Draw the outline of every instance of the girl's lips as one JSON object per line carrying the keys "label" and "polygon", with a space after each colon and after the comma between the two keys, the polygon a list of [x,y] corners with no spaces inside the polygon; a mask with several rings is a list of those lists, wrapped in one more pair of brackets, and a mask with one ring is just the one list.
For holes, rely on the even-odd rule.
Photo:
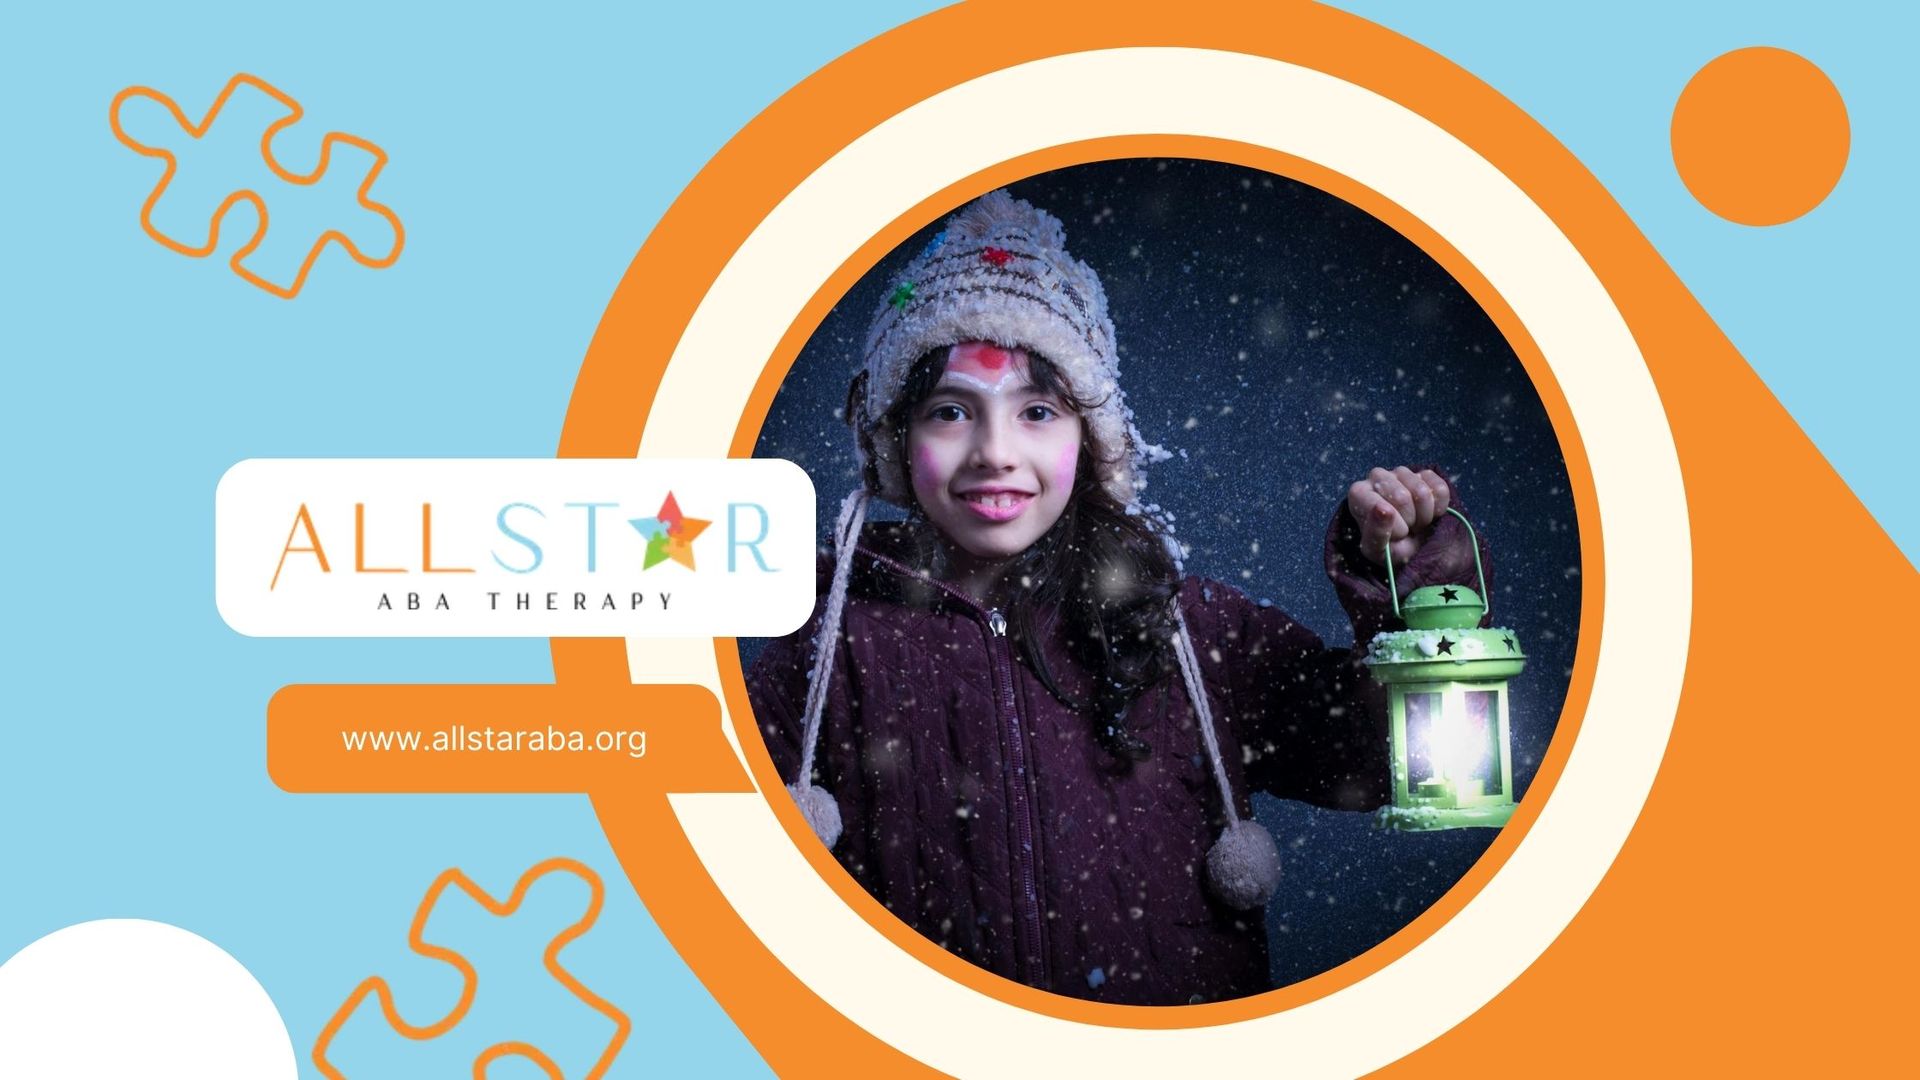
{"label": "girl's lips", "polygon": [[985,520],[996,523],[1010,521],[1021,515],[1034,497],[1030,494],[1010,491],[989,492],[985,491],[962,493],[958,500],[970,511]]}

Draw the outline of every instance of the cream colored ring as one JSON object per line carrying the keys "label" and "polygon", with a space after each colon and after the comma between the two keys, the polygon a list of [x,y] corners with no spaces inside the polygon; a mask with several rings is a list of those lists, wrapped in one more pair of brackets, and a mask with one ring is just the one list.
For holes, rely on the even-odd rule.
{"label": "cream colored ring", "polygon": [[[1376,191],[1428,224],[1486,276],[1537,341],[1562,388],[1587,451],[1605,530],[1604,635],[1588,712],[1551,799],[1506,864],[1454,918],[1401,958],[1347,988],[1278,1014],[1207,1028],[1150,1031],[1095,1026],[1032,1013],[969,989],[913,959],[844,905],[795,849],[761,796],[677,795],[672,804],[703,862],[736,910],[786,966],[852,1021],[933,1068],[959,1075],[1056,1074],[1062,1063],[1108,1075],[1161,1075],[1219,1064],[1256,1063],[1300,1075],[1351,1075],[1376,1069],[1430,1041],[1493,998],[1555,939],[1605,875],[1641,808],[1663,754],[1679,698],[1690,628],[1691,548],[1679,462],[1655,387],[1624,321],[1578,251],[1521,189],[1459,140],[1395,102],[1321,72],[1261,57],[1207,50],[1140,48],[1070,54],[1009,68],[955,87],[901,112],[846,147],[790,193],[734,254],[695,313],[664,375],[640,448],[641,456],[723,456],[763,364],[815,290],[872,235],[954,180],[1043,148],[1100,137],[1149,133],[1192,134],[1267,146],[1330,168]],[[700,681],[719,690],[710,642],[628,642],[637,681]]]}

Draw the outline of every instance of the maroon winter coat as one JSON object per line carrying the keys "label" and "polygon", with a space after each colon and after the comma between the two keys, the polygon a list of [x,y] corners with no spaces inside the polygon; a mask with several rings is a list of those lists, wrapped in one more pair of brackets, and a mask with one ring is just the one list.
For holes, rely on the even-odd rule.
{"label": "maroon winter coat", "polygon": [[[1184,1004],[1241,997],[1271,988],[1263,912],[1235,910],[1213,901],[1204,884],[1204,858],[1225,820],[1184,683],[1174,675],[1137,697],[1128,715],[1132,730],[1153,749],[1146,762],[1126,764],[1097,744],[1089,717],[1066,708],[1023,661],[1001,618],[942,585],[925,608],[903,604],[895,575],[924,576],[863,543],[857,554],[817,752],[816,782],[836,797],[845,824],[834,854],[859,883],[913,929],[976,965],[1019,982],[1073,997],[1125,1004]],[[1384,696],[1346,649],[1331,649],[1280,610],[1219,582],[1189,577],[1178,594],[1204,675],[1239,812],[1249,817],[1251,790],[1339,809],[1365,810],[1387,801],[1389,765]],[[747,676],[751,704],[782,780],[794,781],[818,612],[805,628],[768,646]],[[1356,528],[1342,507],[1328,531],[1325,563],[1360,642],[1391,625],[1392,614],[1381,572],[1359,555]],[[1398,579],[1401,591],[1441,582],[1477,585],[1466,530],[1449,515]],[[1071,660],[1056,620],[1036,619],[1050,668],[1067,695],[1086,697],[1089,675]]]}

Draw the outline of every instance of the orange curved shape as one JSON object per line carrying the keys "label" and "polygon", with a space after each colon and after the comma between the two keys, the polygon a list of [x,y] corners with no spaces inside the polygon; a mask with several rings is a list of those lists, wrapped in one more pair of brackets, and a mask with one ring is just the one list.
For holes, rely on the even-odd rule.
{"label": "orange curved shape", "polygon": [[[852,50],[781,97],[722,148],[662,217],[629,267],[591,341],[557,447],[560,457],[632,456],[680,334],[727,260],[791,190],[846,145],[903,110],[968,80],[1051,55],[1136,46],[1181,46],[1271,57],[1350,81],[1420,114],[1476,151],[1526,192],[1584,256],[1632,329],[1667,412],[1687,489],[1694,574],[1693,631],[1682,698],[1663,762],[1635,827],[1603,880],[1553,945],[1491,1002],[1384,1070],[1383,1075],[1467,1075],[1505,1066],[1583,1075],[1662,1072],[1881,1072],[1912,1057],[1901,1038],[1915,950],[1901,861],[1910,788],[1884,769],[1806,771],[1802,791],[1818,800],[1787,805],[1750,781],[1799,772],[1802,743],[1836,761],[1908,762],[1920,756],[1920,739],[1882,665],[1843,675],[1844,649],[1829,662],[1782,666],[1763,650],[1780,613],[1768,584],[1782,575],[1774,550],[1822,552],[1809,572],[1876,584],[1874,588],[1819,588],[1798,595],[1797,626],[1839,629],[1841,642],[1874,641],[1920,599],[1920,578],[1607,190],[1552,134],[1492,88],[1436,53],[1358,17],[1312,3],[1230,3],[1199,17],[1181,5],[1040,5],[984,0],[939,10]],[[663,801],[609,788],[591,797],[616,853],[663,932],[781,1076],[928,1075],[932,1070],[845,1017],[771,953],[727,902]],[[1055,147],[963,179],[869,242],[822,290],[768,360],[769,373],[748,405],[734,450],[745,454],[778,380],[838,291],[918,226],[1015,174],[1091,159],[1088,148]],[[1233,1003],[1129,1014],[974,979],[968,986],[1030,1009],[1110,1027],[1193,1027],[1295,1007],[1380,966],[1380,950],[1306,984]],[[556,683],[615,686],[632,680],[625,648],[617,640],[553,639]],[[1728,543],[1728,529],[1751,519],[1750,486],[1726,478],[1755,478],[1792,495],[1794,511],[1769,524],[1775,546]],[[1386,948],[1399,953],[1446,919],[1495,867],[1484,859],[1458,889]],[[838,874],[786,801],[771,805],[831,885]],[[715,648],[736,724],[744,690],[729,640]],[[1116,140],[1128,153],[1161,152],[1170,139],[1151,135]],[[1599,525],[1591,493],[1580,493],[1582,540]],[[1579,684],[1591,681],[1593,649],[1584,626]],[[1571,754],[1571,740],[1556,739],[1545,777]],[[1531,794],[1510,833],[1540,813]],[[1583,715],[1583,698],[1571,694],[1564,725]],[[747,716],[740,732],[749,757],[757,759]],[[897,920],[873,916],[881,933],[899,932]],[[1286,1066],[1279,1046],[1267,1070]]]}
{"label": "orange curved shape", "polygon": [[[193,123],[171,97],[155,89],[136,85],[121,90],[110,103],[109,120],[116,139],[134,152],[165,161],[164,173],[141,207],[141,226],[150,238],[177,253],[197,258],[208,256],[218,247],[222,220],[229,209],[242,200],[252,203],[261,220],[254,236],[229,259],[229,267],[244,280],[282,299],[298,296],[313,265],[328,242],[337,242],[357,263],[370,269],[383,269],[397,262],[406,240],[401,220],[390,208],[371,199],[368,193],[389,159],[382,148],[367,140],[340,132],[328,132],[322,139],[318,163],[311,173],[299,174],[281,167],[271,151],[272,138],[304,117],[304,108],[294,99],[257,76],[241,73],[231,78],[198,124]],[[137,141],[122,128],[119,112],[129,98],[142,97],[164,105],[180,128],[196,141],[207,133],[233,93],[244,84],[262,91],[291,111],[263,131],[260,147],[263,161],[280,180],[304,187],[318,182],[328,172],[333,144],[345,143],[370,153],[375,161],[355,194],[360,206],[384,218],[395,232],[392,251],[382,258],[370,258],[340,230],[326,230],[311,246],[290,286],[284,288],[249,271],[242,263],[266,237],[270,223],[266,201],[252,189],[238,189],[227,196],[211,216],[208,237],[200,246],[176,241],[153,225],[152,212],[171,184],[178,167],[173,152]]]}
{"label": "orange curved shape", "polygon": [[490,1047],[475,1059],[472,1073],[474,1080],[485,1080],[487,1068],[494,1061],[504,1057],[521,1057],[533,1062],[552,1080],[563,1080],[564,1075],[558,1064],[537,1048],[529,1044],[518,1042],[503,1042]]}
{"label": "orange curved shape", "polygon": [[[332,1080],[347,1079],[326,1057],[327,1049],[347,1019],[368,995],[377,997],[385,1022],[396,1032],[411,1039],[424,1040],[439,1037],[458,1025],[471,1008],[479,979],[471,963],[457,951],[425,941],[422,937],[427,919],[447,887],[455,885],[495,916],[509,916],[519,908],[532,884],[551,872],[566,871],[587,881],[592,894],[586,912],[551,940],[542,955],[546,971],[580,1000],[615,1023],[616,1032],[587,1075],[590,1080],[603,1076],[631,1032],[631,1020],[620,1010],[585,987],[559,963],[559,951],[594,925],[604,902],[604,884],[597,873],[581,862],[558,856],[544,861],[525,871],[505,901],[497,901],[457,868],[447,869],[434,880],[417,909],[408,934],[408,946],[418,954],[446,962],[460,972],[463,986],[454,1008],[440,1020],[420,1026],[408,1022],[399,1013],[389,986],[380,976],[371,976],[359,984],[324,1026],[315,1043],[311,1058],[321,1073]],[[504,1056],[527,1057],[556,1079],[562,1074],[551,1058],[529,1044],[503,1041],[490,1047],[475,1059],[474,1077],[483,1077],[487,1063]]]}

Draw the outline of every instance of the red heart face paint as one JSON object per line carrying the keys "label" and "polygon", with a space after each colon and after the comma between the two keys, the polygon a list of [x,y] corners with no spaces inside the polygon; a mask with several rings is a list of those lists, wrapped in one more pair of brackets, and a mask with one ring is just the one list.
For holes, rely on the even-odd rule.
{"label": "red heart face paint", "polygon": [[1057,521],[1072,494],[1082,435],[1081,420],[1059,397],[1034,386],[1025,351],[971,341],[951,348],[946,369],[931,395],[915,409],[907,434],[912,486],[921,509],[951,542],[978,559],[1005,559],[1021,553]]}

